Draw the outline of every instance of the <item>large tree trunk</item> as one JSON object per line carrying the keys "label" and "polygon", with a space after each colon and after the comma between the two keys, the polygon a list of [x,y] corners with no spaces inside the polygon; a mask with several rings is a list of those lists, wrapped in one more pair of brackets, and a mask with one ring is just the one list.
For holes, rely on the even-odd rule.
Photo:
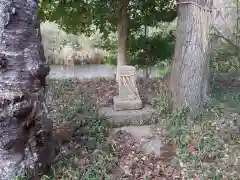
{"label": "large tree trunk", "polygon": [[117,27],[118,33],[117,52],[117,71],[116,80],[118,80],[118,72],[119,66],[124,65],[126,64],[127,58],[127,47],[128,29],[128,8],[129,0],[120,0],[118,1],[117,18]]}
{"label": "large tree trunk", "polygon": [[37,18],[37,10],[38,2],[35,0],[1,0],[0,3],[0,127],[0,180],[12,180],[17,175],[21,174],[23,170],[27,170],[35,175],[47,168],[51,164],[55,154],[52,130],[52,122],[48,117],[44,94],[45,82],[45,78],[48,74],[50,69],[45,60],[41,43],[40,30],[40,24]]}
{"label": "large tree trunk", "polygon": [[178,0],[178,15],[177,38],[175,47],[175,51],[171,73],[169,86],[174,110],[189,107],[194,115],[198,115],[202,112],[204,99],[206,96],[206,92],[208,77],[207,79],[208,74],[207,70],[208,62],[207,53],[210,27],[211,25],[211,12],[212,4],[212,0],[204,1],[206,0]]}

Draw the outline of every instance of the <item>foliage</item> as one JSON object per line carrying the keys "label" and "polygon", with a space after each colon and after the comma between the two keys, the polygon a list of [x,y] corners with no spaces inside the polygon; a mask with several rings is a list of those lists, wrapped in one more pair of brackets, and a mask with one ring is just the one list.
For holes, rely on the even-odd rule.
{"label": "foliage", "polygon": [[131,55],[130,62],[131,65],[136,65],[141,68],[145,68],[147,67],[156,65],[158,63],[162,62],[166,60],[170,60],[174,51],[175,35],[174,31],[170,31],[166,33],[162,31],[159,32],[157,32],[150,36],[149,37],[145,37],[145,35],[141,35],[137,37],[133,37],[130,39],[129,46],[129,51]]}
{"label": "foliage", "polygon": [[163,93],[159,93],[153,97],[152,102],[153,107],[156,109],[157,115],[158,117],[158,115],[162,117],[168,117],[168,116],[171,112],[171,108],[169,98],[167,95],[168,94]]}
{"label": "foliage", "polygon": [[[163,68],[169,66],[171,63],[171,58],[174,50],[174,46],[176,34],[175,33],[175,29],[173,28],[167,29],[170,25],[169,23],[168,26],[159,25],[157,30],[151,27],[148,28],[151,32],[147,38],[143,33],[138,33],[133,36],[133,34],[129,40],[129,48],[128,50],[129,64],[137,67],[138,68],[147,68],[155,65]],[[105,40],[102,48],[106,49],[110,54],[106,59],[106,63],[116,65],[116,61],[117,61],[116,57],[117,51],[116,52],[117,47],[116,46],[117,42],[116,37],[112,37]],[[159,75],[162,73],[167,74],[161,71]]]}
{"label": "foliage", "polygon": [[[97,28],[106,40],[110,34],[116,32],[117,22],[118,17],[117,9],[121,0],[118,1],[108,0],[103,1],[95,0],[82,1],[70,0],[66,4],[64,1],[42,0],[39,5],[39,10],[40,18],[44,21],[49,20],[57,23],[68,33],[78,34],[83,33],[90,36]],[[139,60],[142,67],[148,65],[145,60],[145,55],[142,59],[143,54],[150,56],[148,61],[154,63],[160,59],[171,56],[170,53],[171,49],[170,44],[164,41],[171,41],[171,35],[163,38],[160,34],[148,39],[150,44],[154,44],[153,48],[149,46],[148,51],[140,52],[144,47],[146,39],[135,35],[142,31],[142,26],[149,26],[153,27],[158,26],[159,22],[172,21],[177,15],[174,1],[170,0],[145,0],[141,1],[133,0],[128,1],[128,20],[129,18],[128,27],[128,36],[130,40],[130,64],[136,64]],[[106,57],[106,62],[110,64],[116,64],[116,46],[111,46],[117,41],[112,41],[110,47],[110,56]],[[162,47],[163,51],[156,50],[157,45]],[[161,39],[159,42],[157,38]]]}
{"label": "foliage", "polygon": [[227,42],[223,43],[221,43],[221,45],[212,53],[210,63],[210,68],[212,73],[217,74],[222,74],[220,73],[228,74],[232,74],[239,73],[240,65],[240,61],[236,53],[236,47],[231,44]]}
{"label": "foliage", "polygon": [[91,29],[90,25],[91,19],[89,19],[90,15],[89,7],[88,3],[85,3],[85,1],[66,1],[68,2],[64,1],[56,0],[58,1],[52,0],[40,0],[39,5],[39,16],[42,21],[47,21],[56,22],[68,33],[72,33],[76,34],[82,31],[92,30]]}
{"label": "foliage", "polygon": [[[40,18],[44,21],[48,20],[51,21],[56,22],[67,32],[76,34],[82,32],[89,34],[93,31],[92,24],[102,33],[106,36],[112,32],[116,32],[117,13],[118,1],[112,0],[92,0],[84,1],[70,0],[66,3],[65,1],[55,0],[41,0],[39,6],[39,10]],[[171,0],[144,0],[140,1],[136,0],[130,0],[128,6],[129,24],[129,28],[130,32],[135,32],[139,30],[142,25],[155,26],[158,22],[163,21],[169,21],[173,20],[176,16],[175,3]]]}
{"label": "foliage", "polygon": [[115,36],[109,36],[109,37],[103,40],[102,48],[107,50],[109,52],[109,56],[106,58],[105,62],[108,64],[113,65],[117,65],[117,37]]}

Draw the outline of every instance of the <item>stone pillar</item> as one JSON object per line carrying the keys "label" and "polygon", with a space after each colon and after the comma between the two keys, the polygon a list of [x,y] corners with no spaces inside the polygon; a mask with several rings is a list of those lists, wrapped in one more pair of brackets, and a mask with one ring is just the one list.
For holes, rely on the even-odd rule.
{"label": "stone pillar", "polygon": [[117,83],[118,83],[119,92],[119,96],[114,97],[113,99],[114,105],[114,109],[117,110],[132,110],[141,109],[142,107],[142,102],[140,98],[136,84],[136,68],[132,66],[128,66],[124,65],[120,67],[119,68],[119,78]]}

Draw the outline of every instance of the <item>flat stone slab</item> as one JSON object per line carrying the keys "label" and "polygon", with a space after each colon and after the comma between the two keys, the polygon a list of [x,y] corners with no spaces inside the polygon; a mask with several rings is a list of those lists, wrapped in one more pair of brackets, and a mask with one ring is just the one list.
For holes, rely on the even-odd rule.
{"label": "flat stone slab", "polygon": [[142,109],[136,110],[126,110],[116,111],[113,106],[111,107],[102,107],[99,109],[99,113],[102,115],[104,115],[109,118],[109,119],[113,124],[113,126],[118,127],[129,125],[136,125],[153,124],[153,118],[154,110],[151,106],[145,105]]}
{"label": "flat stone slab", "polygon": [[160,129],[158,133],[158,129],[153,125],[145,125],[141,126],[126,126],[118,128],[114,128],[111,133],[110,136],[114,137],[117,132],[121,130],[125,131],[133,136],[133,138],[139,142],[140,142],[140,149],[147,154],[151,154],[152,153],[158,156],[162,155],[161,154],[161,149],[163,146],[160,135]]}
{"label": "flat stone slab", "polygon": [[142,102],[141,99],[129,100],[123,99],[117,96],[113,97],[114,108],[116,111],[127,110],[136,110],[141,109],[143,105],[142,106]]}

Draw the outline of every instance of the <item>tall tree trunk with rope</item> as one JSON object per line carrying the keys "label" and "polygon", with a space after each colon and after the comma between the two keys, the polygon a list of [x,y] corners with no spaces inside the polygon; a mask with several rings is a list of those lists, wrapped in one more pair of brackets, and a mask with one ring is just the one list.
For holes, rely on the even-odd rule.
{"label": "tall tree trunk with rope", "polygon": [[55,155],[52,127],[52,122],[48,117],[48,112],[46,107],[44,91],[45,87],[45,78],[48,74],[50,69],[45,60],[43,49],[41,44],[40,23],[37,18],[38,1],[34,0],[0,0],[0,127],[0,180],[11,180],[16,178],[16,176],[20,175],[27,170],[34,176],[46,169],[50,166]]}
{"label": "tall tree trunk with rope", "polygon": [[211,12],[212,8],[213,0],[178,0],[178,15],[177,36],[173,61],[173,64],[171,70],[170,81],[169,86],[173,108],[174,110],[181,109],[186,107],[190,108],[192,114],[197,116],[200,115],[203,109],[203,103],[206,96],[208,81],[208,60],[207,56],[208,52],[208,44],[210,32],[211,24]]}

